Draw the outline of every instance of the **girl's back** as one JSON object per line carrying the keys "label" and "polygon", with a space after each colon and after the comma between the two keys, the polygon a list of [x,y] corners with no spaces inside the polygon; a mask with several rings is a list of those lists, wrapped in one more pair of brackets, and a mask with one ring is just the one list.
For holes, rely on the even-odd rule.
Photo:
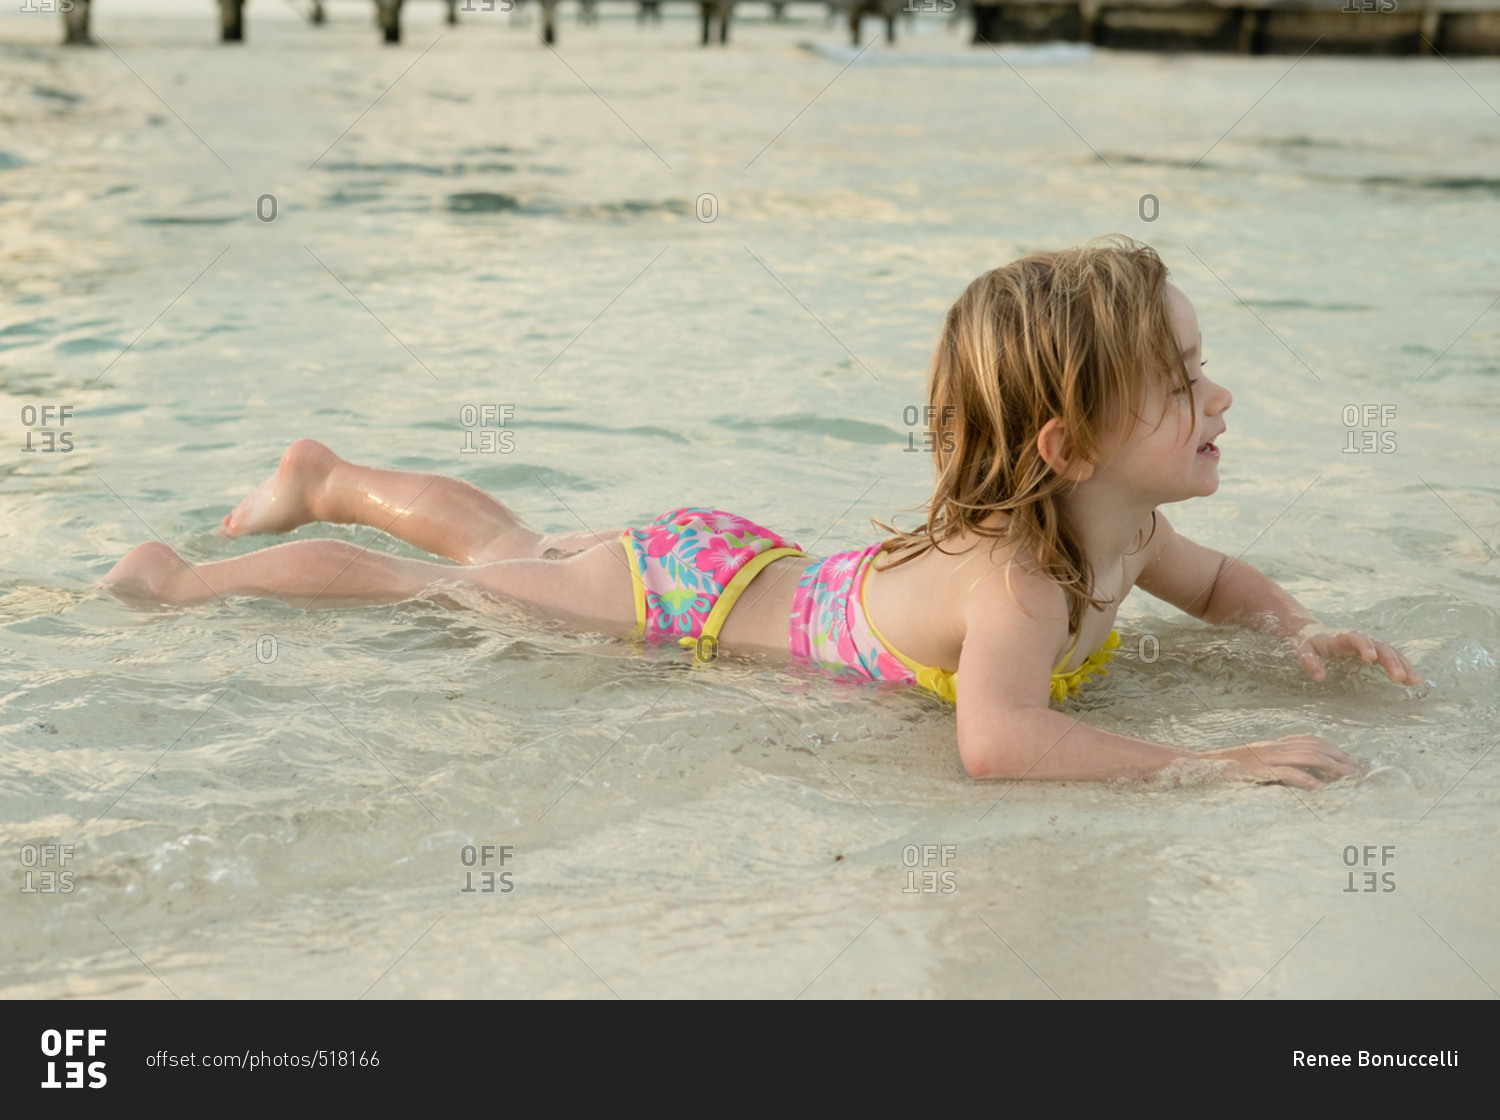
{"label": "girl's back", "polygon": [[[1035,572],[1035,565],[1025,557],[1011,564],[1018,547],[1009,542],[966,532],[899,565],[883,569],[884,559],[874,566],[864,589],[864,605],[873,626],[900,653],[919,663],[956,674],[976,601],[993,602],[995,591],[1018,612],[1022,608],[1006,594],[1007,571],[1012,590],[1035,611],[1038,599],[1044,604],[1043,613],[1057,622],[1061,643],[1056,650],[1032,651],[1047,656],[1047,664],[1071,671],[1103,645],[1112,630],[1119,602],[1135,581],[1140,565],[1127,556],[1117,572],[1096,574],[1095,586],[1101,596],[1112,601],[1104,610],[1087,610],[1081,622],[1076,643],[1067,639],[1067,601],[1060,587]],[[986,525],[1003,526],[1004,514],[991,518]]]}

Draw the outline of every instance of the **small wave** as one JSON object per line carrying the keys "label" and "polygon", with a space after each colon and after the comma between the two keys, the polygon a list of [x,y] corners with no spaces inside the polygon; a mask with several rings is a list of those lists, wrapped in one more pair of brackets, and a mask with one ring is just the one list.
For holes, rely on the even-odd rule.
{"label": "small wave", "polygon": [[1191,160],[1184,158],[1176,158],[1143,156],[1112,151],[1108,153],[1108,158],[1111,163],[1118,164],[1170,168],[1185,170],[1225,170],[1222,165],[1206,162],[1201,159]]}
{"label": "small wave", "polygon": [[76,104],[85,100],[82,96],[74,94],[48,86],[37,85],[32,87],[32,92],[37,96],[70,104]]}
{"label": "small wave", "polygon": [[1265,147],[1280,148],[1352,148],[1361,146],[1343,139],[1316,138],[1305,135],[1296,135],[1287,137],[1269,137],[1248,141]]}
{"label": "small wave", "polygon": [[520,209],[520,203],[514,196],[491,192],[464,192],[448,196],[447,206],[450,211],[457,213],[499,212]]}
{"label": "small wave", "polygon": [[1447,177],[1386,176],[1368,176],[1358,180],[1361,185],[1378,187],[1386,186],[1417,190],[1426,190],[1450,192],[1482,191],[1492,193],[1500,193],[1500,178],[1471,176]]}
{"label": "small wave", "polygon": [[490,173],[511,173],[517,169],[513,164],[488,162],[472,164],[457,162],[449,164],[431,164],[406,161],[394,161],[366,163],[351,161],[321,164],[321,169],[332,172],[356,172],[376,174],[398,174],[413,173],[437,177]]}
{"label": "small wave", "polygon": [[240,220],[239,214],[230,216],[205,216],[201,217],[183,216],[150,216],[139,219],[141,224],[150,225],[220,225],[232,223]]}
{"label": "small wave", "polygon": [[1263,308],[1271,310],[1307,310],[1323,312],[1350,312],[1375,310],[1371,305],[1348,303],[1325,302],[1294,299],[1243,299],[1246,306]]}
{"label": "small wave", "polygon": [[49,315],[37,320],[13,323],[0,329],[0,350],[22,346],[33,345],[35,337],[48,335],[53,320]]}
{"label": "small wave", "polygon": [[658,439],[665,439],[684,445],[690,444],[690,440],[677,431],[653,425],[641,425],[619,428],[576,422],[528,420],[525,425],[526,428],[614,435],[635,435]]}
{"label": "small wave", "polygon": [[103,338],[91,337],[81,337],[60,342],[55,347],[57,352],[65,354],[84,354],[105,351],[118,351],[122,345],[117,341]]}
{"label": "small wave", "polygon": [[765,429],[814,433],[855,443],[870,444],[883,444],[901,442],[903,437],[893,429],[882,425],[849,419],[801,414],[794,414],[760,420],[729,416],[718,418],[715,422],[722,426],[741,431]]}
{"label": "small wave", "polygon": [[378,201],[384,197],[378,193],[354,193],[338,191],[324,198],[325,204],[332,206],[351,205],[365,202]]}
{"label": "small wave", "polygon": [[666,199],[662,200],[624,200],[615,202],[599,203],[568,210],[568,216],[578,218],[601,217],[610,218],[631,217],[661,213],[687,216],[694,212],[694,204],[684,199]]}

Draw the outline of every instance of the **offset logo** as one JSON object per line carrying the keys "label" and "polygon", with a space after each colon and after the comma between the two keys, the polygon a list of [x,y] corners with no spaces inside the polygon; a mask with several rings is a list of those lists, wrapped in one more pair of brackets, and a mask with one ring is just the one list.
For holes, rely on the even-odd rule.
{"label": "offset logo", "polygon": [[24,884],[20,889],[20,893],[71,893],[75,888],[73,871],[46,870],[49,864],[65,865],[73,856],[75,846],[71,844],[46,844],[38,846],[27,844],[20,849],[20,857],[24,872]]}
{"label": "offset logo", "polygon": [[[106,1043],[106,1029],[68,1029],[61,1031],[50,1029],[42,1032],[40,1042],[42,1054],[46,1057],[47,1077],[41,1084],[41,1088],[103,1088],[107,1083],[104,1060],[94,1061],[87,1064],[82,1060],[85,1049],[87,1057],[94,1058]],[[57,1068],[61,1064],[65,1081],[58,1080]],[[76,1060],[56,1061],[59,1056],[72,1059],[75,1054],[80,1055]],[[89,1079],[85,1085],[85,1073]]]}
{"label": "offset logo", "polygon": [[[514,449],[514,431],[508,428],[508,421],[513,418],[515,409],[513,405],[484,403],[479,405],[469,404],[462,405],[460,417],[465,437],[465,444],[457,450],[461,453],[493,453],[510,454]],[[479,429],[480,446],[474,446],[475,427]]]}
{"label": "offset logo", "polygon": [[20,450],[24,453],[67,453],[74,450],[73,431],[63,429],[68,425],[75,406],[70,405],[44,404],[39,407],[32,404],[25,404],[20,411],[22,424],[25,431],[25,444]]}
{"label": "offset logo", "polygon": [[[477,863],[482,869],[494,862],[501,867],[513,858],[514,846],[485,844],[480,846],[468,845],[461,848],[460,857],[462,865],[467,868],[474,867]],[[481,884],[478,888],[473,883],[474,871],[464,871],[465,883],[458,893],[493,893],[508,894],[514,890],[513,871],[480,870],[479,874]]]}

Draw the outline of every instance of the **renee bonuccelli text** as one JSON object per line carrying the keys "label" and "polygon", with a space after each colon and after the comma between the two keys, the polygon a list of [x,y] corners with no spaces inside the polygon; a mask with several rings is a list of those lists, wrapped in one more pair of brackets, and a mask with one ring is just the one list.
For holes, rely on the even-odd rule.
{"label": "renee bonuccelli text", "polygon": [[1459,1064],[1457,1051],[1444,1050],[1434,1053],[1376,1053],[1362,1050],[1351,1054],[1335,1054],[1307,1052],[1295,1049],[1292,1053],[1292,1065],[1299,1068],[1326,1067],[1388,1067],[1417,1068],[1455,1067]]}

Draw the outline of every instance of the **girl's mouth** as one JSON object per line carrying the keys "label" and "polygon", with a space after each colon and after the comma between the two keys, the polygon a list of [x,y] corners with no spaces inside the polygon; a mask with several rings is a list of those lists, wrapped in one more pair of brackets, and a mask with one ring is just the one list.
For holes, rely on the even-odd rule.
{"label": "girl's mouth", "polygon": [[1197,454],[1205,456],[1214,460],[1219,459],[1220,453],[1215,444],[1211,441],[1199,448]]}

